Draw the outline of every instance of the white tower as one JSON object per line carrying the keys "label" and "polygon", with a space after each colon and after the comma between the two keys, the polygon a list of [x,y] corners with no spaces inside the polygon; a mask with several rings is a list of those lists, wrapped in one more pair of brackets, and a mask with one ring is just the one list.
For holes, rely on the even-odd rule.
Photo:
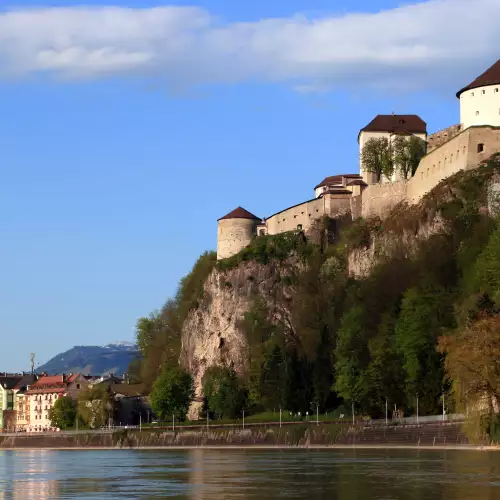
{"label": "white tower", "polygon": [[500,126],[500,59],[472,82],[457,93],[457,96],[460,100],[460,120],[464,130],[472,126]]}

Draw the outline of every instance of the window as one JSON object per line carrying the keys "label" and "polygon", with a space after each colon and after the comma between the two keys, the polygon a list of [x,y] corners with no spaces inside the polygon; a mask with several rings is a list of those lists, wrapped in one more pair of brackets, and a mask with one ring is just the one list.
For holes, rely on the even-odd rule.
{"label": "window", "polygon": [[483,95],[487,92],[483,89],[482,92]]}
{"label": "window", "polygon": [[476,113],[476,116],[479,116],[479,111],[476,111],[475,115]]}
{"label": "window", "polygon": [[265,231],[266,230],[263,229],[259,230],[259,235],[263,236],[264,234],[265,236]]}
{"label": "window", "polygon": [[471,96],[473,97],[474,96],[474,92],[471,92]]}
{"label": "window", "polygon": [[497,88],[495,88],[494,92],[497,93],[499,92],[499,89]]}
{"label": "window", "polygon": [[484,145],[483,143],[479,143],[477,146],[477,153],[481,153],[484,152]]}
{"label": "window", "polygon": [[302,224],[298,224],[297,226],[297,230],[301,231],[302,229]]}
{"label": "window", "polygon": [[79,389],[80,389],[80,384],[76,384],[76,388]]}

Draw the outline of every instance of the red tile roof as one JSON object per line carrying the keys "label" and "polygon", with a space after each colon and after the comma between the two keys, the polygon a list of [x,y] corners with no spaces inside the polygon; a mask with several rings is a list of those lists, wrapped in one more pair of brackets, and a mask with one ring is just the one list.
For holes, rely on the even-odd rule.
{"label": "red tile roof", "polygon": [[408,133],[412,134],[421,133],[423,134],[427,132],[426,123],[417,115],[377,115],[369,124],[360,130],[360,133],[364,131],[367,132],[380,132],[403,133]]}
{"label": "red tile roof", "polygon": [[238,207],[232,211],[219,219],[217,220],[232,219],[250,219],[261,220],[260,218],[249,212],[243,208],[242,207]]}
{"label": "red tile roof", "polygon": [[323,181],[313,188],[316,189],[319,187],[332,185],[336,185],[343,186],[343,178],[347,178],[348,179],[352,178],[357,179],[362,179],[362,177],[358,174],[341,174],[343,175],[338,175],[326,177]]}
{"label": "red tile roof", "polygon": [[462,93],[468,90],[484,86],[495,85],[500,85],[500,59],[499,59],[483,73],[472,82],[468,85],[456,93],[458,99]]}
{"label": "red tile roof", "polygon": [[361,179],[355,179],[355,180],[347,182],[347,186],[351,186],[356,185],[365,186],[369,185],[366,182]]}
{"label": "red tile roof", "polygon": [[75,381],[78,378],[79,374],[72,374],[68,376],[64,375],[47,376],[43,376],[30,386],[28,394],[41,393],[50,393],[57,392],[62,393],[67,387],[70,383]]}

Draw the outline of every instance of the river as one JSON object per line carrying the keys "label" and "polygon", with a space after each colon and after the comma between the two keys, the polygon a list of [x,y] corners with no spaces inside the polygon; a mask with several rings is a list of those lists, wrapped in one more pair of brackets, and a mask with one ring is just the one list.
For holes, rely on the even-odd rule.
{"label": "river", "polygon": [[417,500],[426,499],[467,500],[500,498],[500,453],[472,451],[376,450],[349,449],[345,450],[233,450],[193,449],[177,451],[118,450],[60,451],[42,450],[0,451],[0,499],[38,500],[45,499],[142,499],[173,498],[199,500],[209,500],[298,498],[312,500],[374,500]]}

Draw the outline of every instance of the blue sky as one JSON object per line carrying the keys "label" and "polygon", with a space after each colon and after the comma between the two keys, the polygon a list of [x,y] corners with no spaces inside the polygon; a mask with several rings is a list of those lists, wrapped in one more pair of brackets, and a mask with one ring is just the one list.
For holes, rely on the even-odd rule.
{"label": "blue sky", "polygon": [[[417,113],[426,121],[430,132],[458,122],[458,103],[453,93],[497,59],[499,3],[493,0],[466,1],[444,0],[411,5],[390,1],[346,1],[306,0],[235,2],[219,0],[170,3],[124,2],[105,7],[95,0],[84,4],[52,0],[20,2],[0,11],[0,271],[1,331],[0,371],[27,370],[31,351],[40,363],[75,345],[105,344],[117,340],[133,340],[136,319],[162,306],[203,250],[216,248],[216,219],[240,205],[262,217],[313,196],[313,186],[329,174],[358,171],[357,132],[378,113]],[[481,33],[462,34],[464,24],[481,21]]]}

